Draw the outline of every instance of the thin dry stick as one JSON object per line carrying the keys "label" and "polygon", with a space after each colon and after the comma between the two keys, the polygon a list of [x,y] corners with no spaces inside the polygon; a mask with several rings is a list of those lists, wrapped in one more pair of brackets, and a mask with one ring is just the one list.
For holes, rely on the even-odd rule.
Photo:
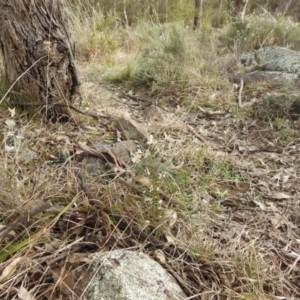
{"label": "thin dry stick", "polygon": [[238,107],[241,108],[242,106],[242,95],[244,83],[243,79],[240,80],[240,85],[238,97]]}
{"label": "thin dry stick", "polygon": [[8,90],[4,95],[0,101],[0,105],[2,102],[6,97],[18,81],[31,69],[40,61],[45,58],[49,56],[47,55],[44,56],[39,59],[34,63],[23,73],[17,78]]}
{"label": "thin dry stick", "polygon": [[197,131],[193,128],[194,127],[188,124],[187,127],[190,131],[191,132],[202,142],[205,142],[205,139],[197,133]]}
{"label": "thin dry stick", "polygon": [[85,112],[79,109],[72,105],[63,103],[54,103],[51,105],[56,106],[60,106],[67,107],[81,114],[86,115],[98,120],[100,118],[107,118],[107,119],[111,118],[110,116],[100,115],[95,114],[87,112]]}

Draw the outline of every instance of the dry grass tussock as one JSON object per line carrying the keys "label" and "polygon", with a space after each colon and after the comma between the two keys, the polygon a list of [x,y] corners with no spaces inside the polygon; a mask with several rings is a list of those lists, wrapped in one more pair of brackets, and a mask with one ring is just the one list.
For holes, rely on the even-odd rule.
{"label": "dry grass tussock", "polygon": [[[175,277],[186,293],[188,299],[298,299],[300,295],[299,274],[299,212],[299,168],[299,120],[292,120],[289,115],[290,106],[279,115],[272,112],[274,97],[265,95],[271,92],[268,86],[245,89],[243,99],[259,98],[257,106],[243,109],[237,107],[235,100],[236,95],[225,78],[226,62],[229,56],[214,37],[192,32],[177,24],[156,25],[142,24],[135,28],[115,29],[107,39],[118,40],[103,64],[102,52],[94,49],[93,43],[86,40],[84,53],[77,53],[83,81],[82,92],[83,96],[82,111],[100,115],[98,119],[82,115],[77,118],[77,123],[52,124],[43,120],[38,113],[25,114],[10,107],[2,107],[0,111],[1,140],[0,203],[1,228],[0,235],[0,299],[82,299],[83,295],[75,295],[78,279],[74,275],[78,265],[87,264],[86,254],[96,251],[107,251],[122,248],[148,253],[159,262]],[[123,115],[128,115],[145,125],[153,137],[147,145],[140,145],[139,151],[132,153],[130,162],[126,165],[112,159],[110,167],[90,173],[86,167],[86,159],[92,156],[84,145],[94,147],[96,142],[113,143],[122,138],[116,130],[115,119]],[[147,121],[143,111],[151,105],[161,106],[163,118],[159,121]],[[284,105],[295,103],[300,95],[294,90],[289,95],[284,88],[275,90]],[[74,36],[79,43],[83,41],[76,36],[78,27],[74,26]],[[138,62],[131,69],[132,57]],[[157,67],[162,61],[165,65],[162,70]],[[116,64],[122,60],[121,68]],[[97,40],[99,50],[102,44]]]}

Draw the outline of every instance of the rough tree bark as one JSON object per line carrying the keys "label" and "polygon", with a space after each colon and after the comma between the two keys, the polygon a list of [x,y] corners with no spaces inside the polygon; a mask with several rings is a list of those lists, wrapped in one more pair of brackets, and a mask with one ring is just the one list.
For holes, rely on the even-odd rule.
{"label": "rough tree bark", "polygon": [[195,7],[196,13],[194,19],[193,29],[195,30],[200,28],[202,24],[203,7],[203,1],[205,0],[195,0]]}
{"label": "rough tree bark", "polygon": [[249,0],[235,0],[235,3],[233,12],[233,16],[234,20],[239,20],[243,22],[244,20],[246,10],[247,6]]}
{"label": "rough tree bark", "polygon": [[74,57],[73,48],[70,39],[68,24],[64,3],[64,0],[0,0],[0,45],[3,57],[5,72],[5,78],[7,86],[14,86],[14,91],[25,93],[31,96],[31,99],[46,105],[58,102],[69,103],[73,102],[75,95],[78,95],[79,84],[79,80]]}

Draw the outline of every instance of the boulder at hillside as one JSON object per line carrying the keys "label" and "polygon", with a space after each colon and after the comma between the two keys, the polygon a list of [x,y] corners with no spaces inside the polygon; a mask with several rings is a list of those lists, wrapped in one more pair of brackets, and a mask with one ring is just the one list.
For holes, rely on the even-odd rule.
{"label": "boulder at hillside", "polygon": [[245,85],[254,82],[263,81],[276,84],[286,81],[292,81],[295,85],[300,86],[300,53],[283,47],[268,47],[266,48],[262,48],[253,53],[243,54],[241,57],[241,64],[250,72],[240,73],[230,77],[229,80],[234,83],[240,84],[241,79],[243,80]]}

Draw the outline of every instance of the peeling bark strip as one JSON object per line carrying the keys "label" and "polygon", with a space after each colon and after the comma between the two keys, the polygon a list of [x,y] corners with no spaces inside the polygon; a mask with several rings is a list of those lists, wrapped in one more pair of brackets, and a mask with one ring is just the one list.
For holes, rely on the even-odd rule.
{"label": "peeling bark strip", "polygon": [[[67,17],[63,0],[0,0],[0,46],[2,51],[5,70],[6,85],[10,86],[15,82],[17,78],[24,74],[15,85],[14,90],[19,92],[28,94],[35,99],[50,104],[63,99],[68,102],[73,100],[73,96],[78,93],[79,81],[69,34]],[[26,74],[23,73],[28,70]]]}

